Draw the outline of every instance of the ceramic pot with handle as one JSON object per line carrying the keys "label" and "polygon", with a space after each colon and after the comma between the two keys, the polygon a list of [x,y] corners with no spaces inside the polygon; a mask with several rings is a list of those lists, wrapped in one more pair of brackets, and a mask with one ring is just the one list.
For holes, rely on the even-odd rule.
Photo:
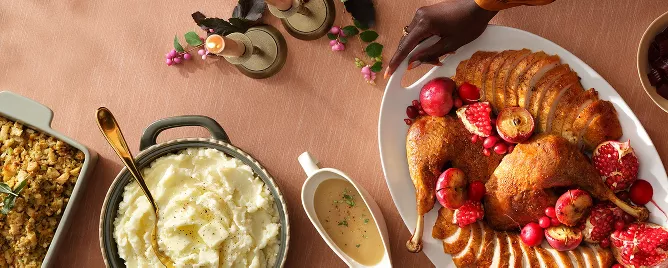
{"label": "ceramic pot with handle", "polygon": [[[279,249],[275,267],[283,267],[287,254],[290,235],[287,205],[277,185],[269,173],[254,159],[249,155],[231,144],[228,136],[222,127],[214,120],[208,117],[191,115],[172,117],[156,121],[146,128],[140,140],[140,153],[134,158],[140,170],[148,166],[155,160],[163,156],[176,153],[187,148],[209,148],[219,150],[227,155],[238,159],[252,168],[255,174],[266,184],[272,195],[279,215],[281,228],[279,236]],[[117,215],[118,207],[123,198],[123,193],[126,185],[132,182],[133,178],[126,168],[123,168],[113,182],[110,187],[104,201],[100,218],[100,244],[105,264],[109,267],[125,267],[125,261],[118,256],[116,243],[113,237],[114,227],[114,221]],[[211,134],[211,138],[186,138],[172,140],[158,144],[156,140],[161,131],[184,126],[197,126],[206,128]]]}

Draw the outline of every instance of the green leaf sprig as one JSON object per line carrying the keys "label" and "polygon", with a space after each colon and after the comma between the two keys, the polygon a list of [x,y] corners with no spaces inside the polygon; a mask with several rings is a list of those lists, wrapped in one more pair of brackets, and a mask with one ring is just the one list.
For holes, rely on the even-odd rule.
{"label": "green leaf sprig", "polygon": [[[364,48],[365,55],[371,60],[368,63],[358,57],[355,58],[355,63],[356,67],[361,68],[368,66],[371,71],[375,73],[381,72],[383,67],[382,60],[382,53],[384,46],[376,41],[380,35],[376,31],[372,30],[365,24],[353,18],[353,25],[349,25],[340,29],[345,37],[338,36],[330,33],[327,35],[330,40],[337,40],[345,44],[348,40],[344,37],[351,38],[349,37],[358,36],[361,41],[366,44]],[[373,85],[374,83],[375,74],[368,82]]]}
{"label": "green leaf sprig", "polygon": [[16,188],[12,189],[8,185],[4,183],[0,183],[0,193],[5,193],[6,195],[3,201],[3,205],[1,209],[0,208],[0,213],[7,215],[15,205],[15,201],[27,183],[27,179],[25,179],[19,183]]}

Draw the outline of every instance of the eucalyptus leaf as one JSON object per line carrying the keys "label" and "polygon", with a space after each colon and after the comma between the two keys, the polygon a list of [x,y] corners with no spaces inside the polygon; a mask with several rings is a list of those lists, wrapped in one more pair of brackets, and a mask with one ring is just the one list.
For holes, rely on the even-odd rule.
{"label": "eucalyptus leaf", "polygon": [[373,58],[378,57],[382,54],[383,47],[384,46],[376,42],[374,42],[370,44],[365,48],[365,51],[369,57]]}
{"label": "eucalyptus leaf", "polygon": [[176,35],[174,38],[174,49],[179,52],[183,52],[185,51],[183,47],[181,45],[178,40],[178,38]]}
{"label": "eucalyptus leaf", "polygon": [[375,62],[370,68],[370,70],[376,73],[378,73],[382,71],[382,62]]}
{"label": "eucalyptus leaf", "polygon": [[4,193],[10,195],[16,196],[18,195],[14,193],[8,185],[4,183],[0,183],[0,193]]}
{"label": "eucalyptus leaf", "polygon": [[341,29],[343,31],[344,35],[350,37],[355,35],[359,33],[359,31],[355,26],[349,25],[351,26],[346,26]]}
{"label": "eucalyptus leaf", "polygon": [[203,43],[200,38],[198,34],[193,31],[189,32],[187,32],[184,36],[186,41],[189,45],[194,46],[194,47],[199,46]]}
{"label": "eucalyptus leaf", "polygon": [[378,37],[379,36],[378,33],[372,30],[368,30],[361,33],[360,34],[360,39],[365,42],[371,42],[375,41]]}
{"label": "eucalyptus leaf", "polygon": [[356,27],[362,30],[367,30],[369,28],[368,25],[365,24],[361,22],[356,19],[354,19],[353,22]]}
{"label": "eucalyptus leaf", "polygon": [[337,36],[331,33],[327,33],[327,36],[329,40],[336,40],[337,38]]}

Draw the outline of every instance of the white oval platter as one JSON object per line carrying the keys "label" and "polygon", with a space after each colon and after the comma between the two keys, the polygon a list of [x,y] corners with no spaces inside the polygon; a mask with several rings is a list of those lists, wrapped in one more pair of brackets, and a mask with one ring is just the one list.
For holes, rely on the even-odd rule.
{"label": "white oval platter", "polygon": [[[667,196],[668,180],[663,164],[649,136],[629,107],[611,85],[589,66],[570,52],[549,40],[528,32],[508,27],[490,25],[479,38],[448,56],[442,61],[443,66],[435,67],[408,88],[401,87],[401,80],[409,63],[405,60],[389,80],[385,92],[381,106],[378,129],[379,146],[384,175],[394,202],[407,228],[412,232],[415,227],[417,214],[414,187],[410,179],[406,157],[405,139],[408,127],[403,120],[406,116],[405,108],[410,105],[412,100],[417,99],[421,87],[428,81],[436,77],[449,76],[454,75],[457,64],[461,61],[469,58],[475,52],[480,50],[493,51],[528,48],[534,51],[544,51],[549,54],[559,55],[563,63],[569,64],[579,75],[584,88],[596,88],[601,99],[611,101],[617,110],[624,134],[621,140],[630,139],[640,162],[640,178],[648,180],[654,188],[654,201],[663,208],[668,208]],[[431,232],[439,207],[438,201],[433,210],[426,215],[423,251],[437,267],[454,267],[451,256],[444,253],[441,242],[431,237]],[[666,219],[657,208],[650,203],[648,207],[651,213],[650,221],[668,226]],[[413,52],[436,42],[438,38],[431,38],[416,48]],[[409,239],[408,236],[399,239]]]}

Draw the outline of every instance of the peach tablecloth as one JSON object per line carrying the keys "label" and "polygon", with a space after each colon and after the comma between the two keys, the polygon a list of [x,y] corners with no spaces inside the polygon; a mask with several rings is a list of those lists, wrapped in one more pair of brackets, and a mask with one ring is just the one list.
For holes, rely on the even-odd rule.
{"label": "peach tablecloth", "polygon": [[[395,267],[427,267],[432,265],[424,254],[409,254],[403,246],[410,235],[392,202],[381,171],[377,142],[377,120],[384,83],[374,87],[366,85],[351,59],[360,53],[359,46],[353,45],[343,53],[331,53],[326,38],[308,42],[289,37],[275,18],[268,18],[268,23],[275,25],[286,35],[289,51],[286,66],[277,76],[264,80],[253,80],[239,74],[234,67],[221,62],[189,63],[181,67],[166,67],[163,56],[171,47],[173,36],[196,28],[189,15],[198,10],[210,16],[228,17],[236,1],[228,0],[185,1],[181,0],[165,1],[5,0],[0,6],[0,90],[10,90],[39,101],[55,110],[54,128],[83,143],[100,154],[100,159],[87,191],[82,209],[78,211],[59,258],[59,267],[103,267],[99,245],[98,230],[100,208],[108,187],[122,166],[97,129],[94,120],[94,110],[100,106],[109,107],[120,121],[131,148],[136,150],[140,133],[149,123],[164,117],[187,114],[201,114],[216,118],[227,131],[233,143],[259,159],[277,180],[288,201],[292,231],[287,267],[340,267],[344,265],[328,248],[311,225],[302,209],[299,194],[305,177],[296,159],[301,152],[309,151],[326,166],[341,169],[359,181],[378,202],[386,218],[391,237],[392,256]],[[668,1],[654,0],[584,1],[560,0],[553,4],[541,7],[522,7],[502,12],[491,22],[527,30],[551,40],[575,54],[599,72],[619,92],[641,121],[655,144],[663,160],[668,162],[668,115],[655,106],[640,86],[635,67],[637,43],[651,21],[668,10]],[[377,1],[379,41],[386,45],[385,58],[389,60],[400,38],[402,27],[408,23],[418,7],[438,2],[434,0],[399,1]],[[206,135],[200,128],[167,131],[160,139]],[[337,24],[346,25],[350,22],[340,2],[336,1],[338,12]],[[406,79],[415,81],[428,67],[421,67]]]}

